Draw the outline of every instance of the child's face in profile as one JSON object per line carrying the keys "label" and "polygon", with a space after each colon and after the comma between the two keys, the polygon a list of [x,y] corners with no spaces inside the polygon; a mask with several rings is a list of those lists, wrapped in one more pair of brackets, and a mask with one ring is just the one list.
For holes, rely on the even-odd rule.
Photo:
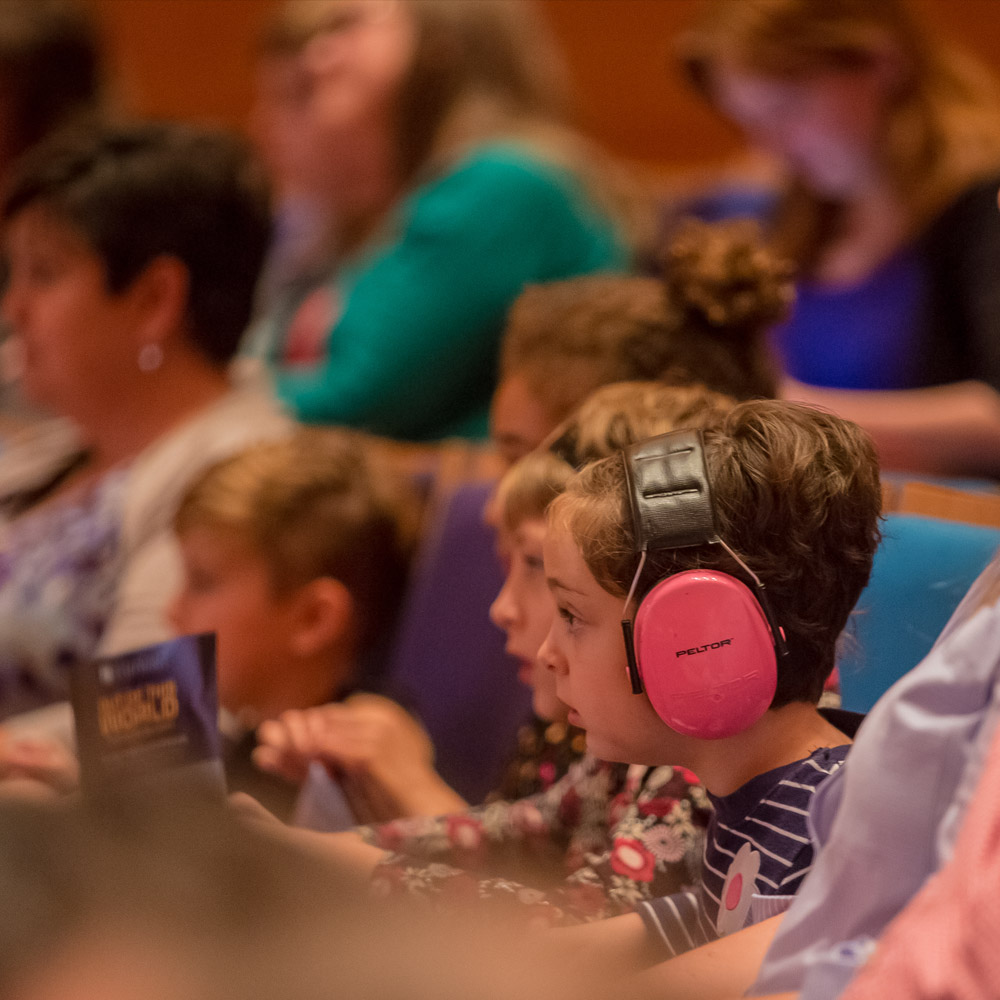
{"label": "child's face in profile", "polygon": [[514,373],[503,379],[498,386],[493,397],[490,414],[490,432],[493,443],[507,468],[539,446],[554,427],[556,422],[549,413],[543,400],[538,399],[522,375]]}
{"label": "child's face in profile", "polygon": [[549,527],[543,544],[545,572],[558,612],[538,657],[555,677],[558,697],[569,706],[569,721],[586,729],[588,750],[600,759],[641,764],[685,763],[675,749],[681,739],[659,719],[645,695],[633,695],[627,673],[627,663],[621,625],[624,599],[603,589],[588,568],[574,539],[565,528]]}
{"label": "child's face in profile", "polygon": [[183,587],[171,606],[170,619],[179,634],[217,633],[217,671],[220,705],[233,713],[246,709],[254,710],[269,703],[270,678],[289,663],[289,638],[292,633],[291,599],[275,594],[268,565],[237,532],[208,526],[193,526],[179,535],[184,571]]}
{"label": "child's face in profile", "polygon": [[502,527],[498,529],[499,547],[506,566],[505,581],[490,609],[491,620],[507,633],[506,652],[517,660],[519,678],[533,690],[533,710],[540,718],[551,721],[565,721],[568,709],[557,697],[555,675],[542,665],[538,657],[539,649],[552,624],[555,614],[555,606],[545,578],[542,547],[547,525],[543,519],[528,519],[512,530]]}

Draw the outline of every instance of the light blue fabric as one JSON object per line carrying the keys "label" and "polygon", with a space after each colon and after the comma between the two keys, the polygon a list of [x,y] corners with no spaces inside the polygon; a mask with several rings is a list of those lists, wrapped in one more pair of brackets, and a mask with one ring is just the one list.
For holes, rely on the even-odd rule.
{"label": "light blue fabric", "polygon": [[820,787],[809,810],[812,833],[820,847],[812,872],[784,917],[749,996],[801,990],[802,1000],[829,1000],[840,995],[885,928],[932,874],[949,859],[957,830],[985,758],[1000,709],[1000,609],[996,602],[1000,580],[1000,562],[994,562],[976,583],[926,658],[886,693],[866,720],[845,765]]}
{"label": "light blue fabric", "polygon": [[844,709],[867,713],[884,692],[925,656],[963,597],[1000,546],[1000,529],[913,515],[889,515],[884,525],[882,542],[876,554],[870,582],[861,595],[849,624],[839,663],[840,685]]}

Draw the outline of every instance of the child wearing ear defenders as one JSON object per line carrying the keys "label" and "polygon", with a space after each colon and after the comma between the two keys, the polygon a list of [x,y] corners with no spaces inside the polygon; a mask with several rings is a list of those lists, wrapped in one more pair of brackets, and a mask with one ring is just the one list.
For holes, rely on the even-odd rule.
{"label": "child wearing ear defenders", "polygon": [[[590,752],[605,759],[681,764],[700,776],[715,807],[697,890],[638,904],[637,913],[610,922],[615,941],[630,941],[637,961],[665,959],[782,911],[810,868],[813,845],[804,819],[815,787],[843,762],[850,740],[817,712],[816,703],[834,663],[836,641],[868,578],[879,537],[880,486],[875,448],[860,428],[831,414],[787,402],[757,401],[741,404],[701,436],[702,472],[683,465],[690,456],[648,458],[653,476],[632,450],[585,467],[551,505],[543,558],[559,613],[539,656],[556,675],[558,696],[570,706],[570,720],[586,729]],[[724,574],[711,582],[713,599],[728,600],[730,576],[749,586],[738,600],[758,632],[749,636],[733,612],[718,633],[690,627],[695,610],[677,584],[690,592],[708,574]],[[677,519],[692,512],[687,499],[706,474],[711,496],[710,523],[680,537]],[[712,711],[704,720],[692,707],[694,684],[705,684]],[[634,623],[637,666],[630,671],[622,620]],[[758,657],[774,671],[769,684],[757,690],[753,662]],[[695,667],[695,680],[673,685],[680,659]],[[675,435],[644,444],[643,454],[677,447]],[[773,627],[767,623],[753,578],[764,585]],[[648,532],[660,529],[677,542],[664,548]],[[657,843],[637,843],[637,854],[655,856]],[[726,679],[713,688],[713,673],[726,669]],[[584,928],[590,942],[606,928]]]}
{"label": "child wearing ear defenders", "polygon": [[[697,875],[703,835],[709,816],[704,790],[684,768],[611,765],[588,755],[547,791],[515,801],[502,801],[436,818],[417,816],[361,831],[367,844],[357,844],[358,834],[322,835],[321,844],[342,860],[352,839],[362,868],[372,873],[378,890],[446,901],[468,895],[521,907],[542,922],[555,924],[598,919],[631,910],[635,903],[692,884]],[[509,651],[517,656],[534,693],[535,711],[561,725],[567,709],[555,696],[555,677],[538,663],[537,651],[556,613],[541,564],[546,509],[582,462],[606,456],[645,436],[681,426],[713,426],[734,403],[701,387],[672,388],[654,383],[622,383],[601,388],[555,432],[552,450],[538,450],[520,459],[500,482],[496,505],[500,531],[512,553],[507,580],[492,609],[494,619],[507,633]],[[343,711],[332,705],[291,716],[262,728],[264,742],[257,758],[290,774],[316,758],[347,779],[351,795],[404,802],[409,786],[428,786],[406,760],[362,759],[343,731]],[[640,847],[642,836],[657,841],[655,857]]]}

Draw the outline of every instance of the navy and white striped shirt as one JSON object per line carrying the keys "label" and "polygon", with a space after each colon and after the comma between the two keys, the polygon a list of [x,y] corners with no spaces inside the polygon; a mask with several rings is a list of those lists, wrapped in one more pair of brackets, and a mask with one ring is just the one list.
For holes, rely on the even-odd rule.
{"label": "navy and white striped shirt", "polygon": [[726,797],[710,796],[716,811],[708,828],[700,883],[696,889],[637,905],[649,935],[669,958],[783,911],[812,865],[813,847],[807,825],[808,806],[817,787],[844,762],[849,745],[816,750],[809,758],[761,774]]}

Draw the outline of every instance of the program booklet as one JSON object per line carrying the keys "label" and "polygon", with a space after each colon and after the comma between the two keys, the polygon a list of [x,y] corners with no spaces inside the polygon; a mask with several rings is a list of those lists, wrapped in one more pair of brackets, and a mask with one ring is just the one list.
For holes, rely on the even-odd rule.
{"label": "program booklet", "polygon": [[223,796],[225,792],[215,677],[215,634],[180,637],[150,647],[76,666],[71,675],[71,697],[75,719],[82,790],[90,796],[125,784],[194,784]]}

